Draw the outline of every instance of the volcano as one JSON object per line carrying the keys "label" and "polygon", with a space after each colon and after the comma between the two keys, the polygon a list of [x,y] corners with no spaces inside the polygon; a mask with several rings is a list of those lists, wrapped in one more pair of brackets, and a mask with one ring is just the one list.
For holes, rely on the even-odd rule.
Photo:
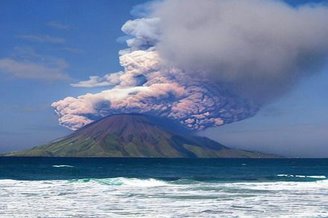
{"label": "volcano", "polygon": [[74,132],[68,136],[45,145],[35,147],[31,149],[20,152],[9,154],[11,156],[41,156],[64,157],[133,157],[156,158],[218,158],[222,157],[227,158],[259,158],[272,157],[272,155],[263,154],[258,152],[253,152],[229,148],[217,142],[205,137],[201,137],[183,127],[174,121],[147,115],[135,114],[122,114],[118,115],[112,115],[92,123]]}

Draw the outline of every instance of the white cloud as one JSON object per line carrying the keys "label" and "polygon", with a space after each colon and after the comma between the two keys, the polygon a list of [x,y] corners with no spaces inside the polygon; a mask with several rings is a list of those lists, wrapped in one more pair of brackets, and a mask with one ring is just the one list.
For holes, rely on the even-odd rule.
{"label": "white cloud", "polygon": [[69,65],[63,60],[59,60],[56,62],[49,64],[44,64],[27,61],[12,59],[14,58],[4,58],[0,60],[0,72],[2,72],[13,76],[17,78],[24,79],[28,79],[47,80],[51,81],[56,80],[66,80],[70,77],[64,72]]}
{"label": "white cloud", "polygon": [[101,87],[118,85],[121,81],[120,80],[120,76],[124,73],[122,72],[117,72],[119,73],[114,73],[108,74],[102,77],[96,76],[91,76],[90,75],[89,80],[83,81],[79,81],[81,82],[71,84],[72,87],[84,88],[88,88]]}
{"label": "white cloud", "polygon": [[17,38],[18,38],[29,41],[44,43],[59,44],[63,44],[67,41],[63,38],[50,36],[51,35],[18,35]]}
{"label": "white cloud", "polygon": [[156,43],[159,38],[160,33],[158,28],[158,24],[160,20],[157,18],[139,18],[141,19],[129,20],[121,27],[122,31],[128,35],[133,36],[133,38],[131,38],[126,41],[128,46],[132,49],[148,48],[148,47],[152,46]]}
{"label": "white cloud", "polygon": [[123,87],[126,86],[131,86],[135,85],[139,83],[138,77],[154,71],[159,70],[160,66],[159,65],[159,58],[157,53],[151,48],[146,50],[141,50],[131,51],[129,50],[121,51],[120,60],[120,65],[124,68],[124,72],[111,73],[106,75],[102,77],[96,76],[90,76],[89,80],[83,81],[76,83],[71,84],[72,87],[80,87],[87,88],[108,86],[119,85]]}
{"label": "white cloud", "polygon": [[70,27],[72,26],[68,25],[55,21],[51,21],[47,23],[48,26],[59,30],[69,30],[72,28]]}

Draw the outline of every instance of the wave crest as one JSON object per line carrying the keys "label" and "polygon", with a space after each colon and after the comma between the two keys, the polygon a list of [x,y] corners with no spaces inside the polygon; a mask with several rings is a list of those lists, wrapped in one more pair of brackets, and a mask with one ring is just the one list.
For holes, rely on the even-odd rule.
{"label": "wave crest", "polygon": [[126,178],[124,177],[116,177],[118,178],[114,178],[94,179],[85,179],[71,180],[71,182],[79,182],[83,183],[88,182],[92,182],[105,185],[123,186],[127,186],[146,187],[152,187],[167,186],[171,185],[169,183],[161,180],[151,178],[149,179]]}

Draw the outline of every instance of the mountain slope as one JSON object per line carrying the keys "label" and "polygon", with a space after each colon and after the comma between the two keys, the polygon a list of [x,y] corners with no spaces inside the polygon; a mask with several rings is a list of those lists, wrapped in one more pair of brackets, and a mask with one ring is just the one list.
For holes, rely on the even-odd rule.
{"label": "mountain slope", "polygon": [[66,137],[46,145],[35,147],[29,150],[8,154],[11,156],[47,156],[70,157],[163,157],[177,158],[181,157],[188,158],[204,157],[208,158],[223,157],[243,157],[247,158],[270,157],[273,156],[260,153],[231,149],[205,137],[196,136],[173,121],[163,119],[145,115],[135,114],[122,114],[120,115],[113,115],[102,119],[86,126]]}

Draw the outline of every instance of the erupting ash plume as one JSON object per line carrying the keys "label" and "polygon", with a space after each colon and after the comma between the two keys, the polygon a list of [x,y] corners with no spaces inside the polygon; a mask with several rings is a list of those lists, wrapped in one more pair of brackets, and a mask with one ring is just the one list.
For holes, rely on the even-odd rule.
{"label": "erupting ash plume", "polygon": [[52,104],[59,117],[60,124],[74,130],[108,115],[122,113],[146,113],[178,120],[186,127],[195,130],[200,130],[209,127],[218,126],[247,118],[256,114],[260,106],[283,94],[300,78],[318,72],[318,68],[326,59],[328,52],[328,10],[326,6],[305,5],[298,8],[293,8],[282,2],[270,0],[181,0],[177,1],[168,0],[146,5],[148,13],[145,17],[127,21],[122,27],[122,31],[131,37],[127,41],[128,48],[120,52],[120,63],[123,68],[122,72],[110,73],[104,76],[90,76],[89,80],[72,84],[73,87],[104,87],[104,91],[94,94],[87,94],[77,97],[68,97]]}
{"label": "erupting ash plume", "polygon": [[125,71],[106,75],[103,77],[92,77],[87,81],[83,81],[72,85],[76,87],[88,87],[104,85],[114,87],[95,94],[87,94],[76,98],[72,97],[68,97],[52,104],[56,110],[60,118],[59,120],[61,124],[71,129],[75,130],[87,124],[110,114],[127,113],[146,113],[170,118],[178,120],[187,127],[196,130],[203,129],[210,126],[216,126],[246,118],[254,114],[258,108],[251,106],[243,100],[231,94],[226,90],[216,84],[212,84],[207,81],[194,80],[184,74],[181,70],[170,68],[166,68],[161,66],[158,54],[152,47],[146,50],[125,51],[120,57],[120,62]]}

